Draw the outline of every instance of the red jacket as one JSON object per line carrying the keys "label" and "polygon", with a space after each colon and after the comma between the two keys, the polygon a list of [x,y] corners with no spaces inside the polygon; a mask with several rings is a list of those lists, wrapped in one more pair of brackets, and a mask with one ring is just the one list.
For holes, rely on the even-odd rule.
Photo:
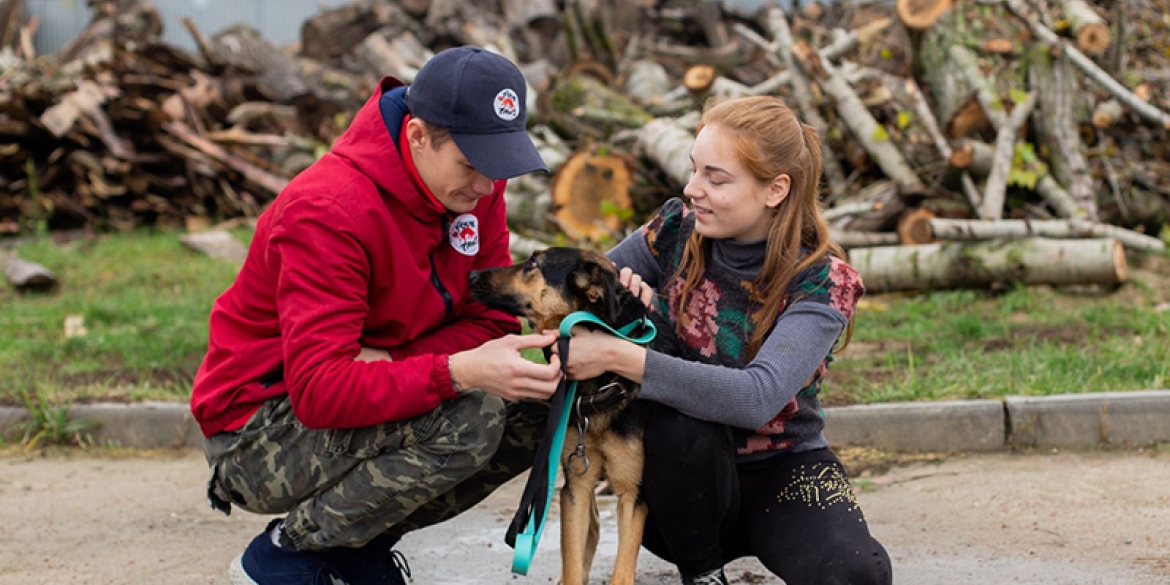
{"label": "red jacket", "polygon": [[[378,103],[382,94],[402,84],[388,77],[360,111],[329,154],[294,179],[260,217],[248,256],[233,285],[217,299],[211,314],[208,351],[195,379],[190,407],[205,436],[239,428],[267,399],[288,393],[295,414],[307,428],[361,427],[413,417],[428,411],[454,395],[446,357],[520,329],[517,319],[469,300],[467,281],[470,270],[511,264],[503,192],[506,181],[497,181],[492,194],[482,198],[472,214],[455,217],[440,211],[419,190],[387,127],[403,120],[384,119]],[[395,361],[354,362],[361,346],[387,349]]]}

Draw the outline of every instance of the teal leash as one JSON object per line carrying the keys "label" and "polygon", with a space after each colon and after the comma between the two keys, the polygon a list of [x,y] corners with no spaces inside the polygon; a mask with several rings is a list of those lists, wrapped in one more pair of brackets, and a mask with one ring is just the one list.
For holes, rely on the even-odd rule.
{"label": "teal leash", "polygon": [[[542,442],[522,496],[519,510],[513,518],[506,537],[507,543],[514,548],[512,572],[521,575],[527,574],[543,532],[545,521],[555,490],[556,478],[568,423],[576,395],[577,383],[566,376],[550,401],[552,409]],[[640,345],[647,345],[657,334],[655,327],[647,316],[616,329],[610,326],[591,313],[580,311],[571,314],[562,321],[559,330],[558,347],[562,361],[562,369],[567,362],[569,345],[574,325],[585,323],[597,326],[615,336]],[[560,412],[555,421],[551,416],[553,412]],[[538,509],[535,505],[542,500],[544,506]]]}

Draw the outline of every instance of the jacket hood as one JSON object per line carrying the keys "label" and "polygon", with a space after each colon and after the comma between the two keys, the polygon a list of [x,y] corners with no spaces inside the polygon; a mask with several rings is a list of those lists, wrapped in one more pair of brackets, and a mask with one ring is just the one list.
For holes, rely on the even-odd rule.
{"label": "jacket hood", "polygon": [[335,142],[332,149],[332,154],[348,161],[377,184],[384,196],[399,201],[412,215],[421,220],[435,220],[443,214],[434,208],[414,183],[398,149],[398,134],[405,116],[410,112],[405,100],[405,84],[392,76],[382,79],[373,94],[358,111],[349,127]]}

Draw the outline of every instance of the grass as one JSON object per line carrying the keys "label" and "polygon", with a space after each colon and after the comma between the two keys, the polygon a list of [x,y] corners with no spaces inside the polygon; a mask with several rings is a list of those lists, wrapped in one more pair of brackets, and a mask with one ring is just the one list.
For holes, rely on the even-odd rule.
{"label": "grass", "polygon": [[[97,400],[187,399],[191,380],[206,350],[208,313],[215,298],[234,280],[235,266],[194,253],[180,245],[178,232],[143,231],[124,234],[106,235],[60,244],[44,236],[16,249],[22,258],[43,264],[57,275],[60,285],[55,293],[18,295],[9,287],[0,288],[0,339],[10,340],[0,345],[0,400],[12,405],[23,391],[45,402]],[[85,335],[66,338],[64,324],[68,316],[80,316],[84,321]]]}
{"label": "grass", "polygon": [[[975,398],[1170,387],[1170,255],[1141,258],[1130,269],[1131,282],[1111,294],[1091,294],[1040,287],[1012,289],[1002,293],[960,291],[866,297],[860,305],[853,342],[835,361],[824,391],[825,404]],[[51,405],[90,401],[187,400],[191,381],[206,349],[208,315],[215,298],[234,280],[236,266],[189,251],[179,243],[177,232],[145,230],[61,243],[44,236],[17,247],[20,257],[41,263],[56,273],[62,285],[55,293],[18,295],[9,287],[0,288],[0,399],[2,405],[35,405],[49,415]],[[83,317],[86,335],[66,338],[63,325],[70,314]],[[250,233],[241,230],[235,235],[247,243]],[[526,356],[539,360],[539,350],[530,350]]]}
{"label": "grass", "polygon": [[853,341],[834,364],[824,393],[826,404],[999,397],[1005,395],[1033,395],[1166,388],[1170,383],[1170,276],[1170,258],[1154,256],[1142,259],[1131,273],[1131,282],[1114,292],[1097,294],[1064,292],[1048,287],[1019,287],[1000,294],[971,291],[936,292],[919,295],[889,295],[862,300]]}

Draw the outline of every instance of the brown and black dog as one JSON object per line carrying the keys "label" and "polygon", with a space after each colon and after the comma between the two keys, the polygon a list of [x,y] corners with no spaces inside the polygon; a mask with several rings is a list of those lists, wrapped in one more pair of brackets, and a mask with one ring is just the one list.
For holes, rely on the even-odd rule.
{"label": "brown and black dog", "polygon": [[[648,509],[639,494],[644,459],[642,439],[646,413],[645,404],[635,400],[637,384],[609,372],[595,379],[580,380],[561,456],[566,480],[561,492],[561,523],[562,581],[564,585],[585,585],[599,538],[599,521],[594,486],[604,475],[617,497],[618,549],[611,584],[632,585]],[[573,248],[551,248],[534,253],[526,262],[512,266],[473,272],[470,276],[471,297],[489,306],[529,320],[534,330],[557,330],[563,318],[576,311],[589,311],[615,329],[647,316],[647,309],[633,293],[619,283],[618,274],[612,262],[600,253]]]}

